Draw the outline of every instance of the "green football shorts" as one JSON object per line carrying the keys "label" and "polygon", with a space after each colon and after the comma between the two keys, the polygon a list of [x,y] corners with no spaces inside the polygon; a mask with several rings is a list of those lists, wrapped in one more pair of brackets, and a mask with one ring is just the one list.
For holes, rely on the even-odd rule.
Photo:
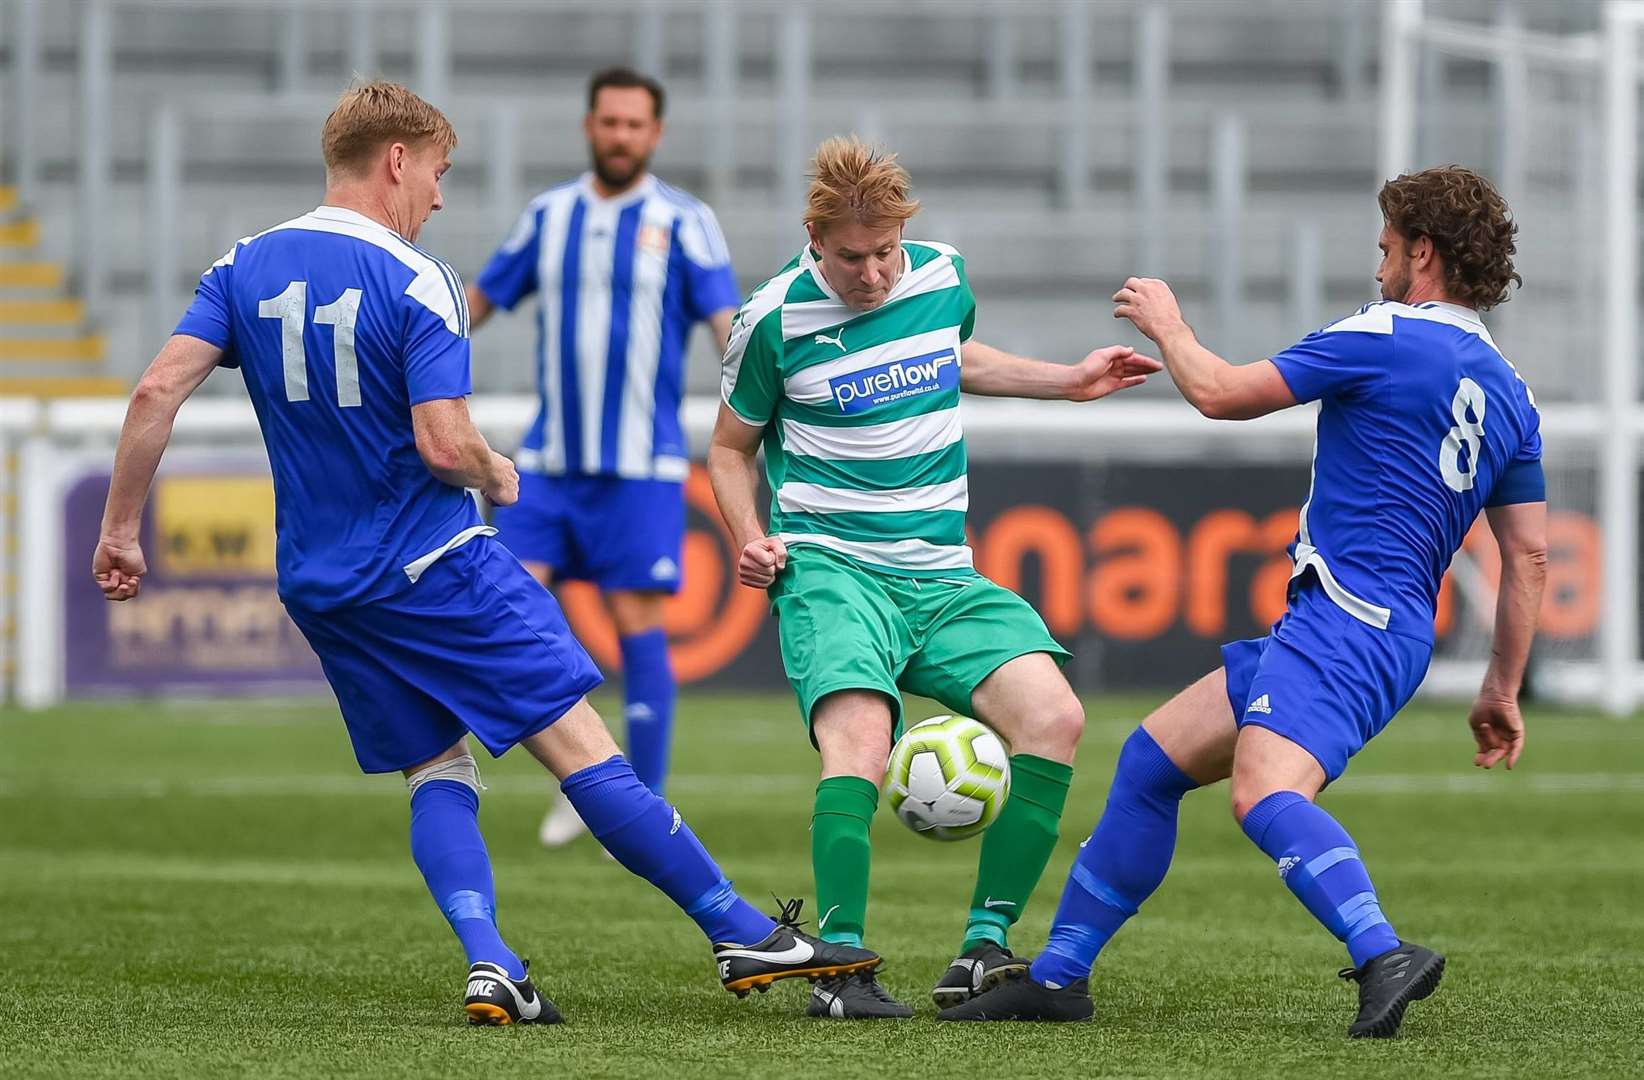
{"label": "green football shorts", "polygon": [[902,734],[901,690],[934,699],[957,714],[972,715],[971,695],[977,686],[1004,663],[1019,656],[1043,651],[1063,664],[1071,655],[1052,637],[1038,613],[1022,597],[969,570],[942,577],[912,577],[872,570],[823,547],[804,545],[790,550],[787,564],[769,590],[778,624],[782,660],[808,728],[815,704],[827,694],[848,689],[876,690],[890,698],[894,739]]}

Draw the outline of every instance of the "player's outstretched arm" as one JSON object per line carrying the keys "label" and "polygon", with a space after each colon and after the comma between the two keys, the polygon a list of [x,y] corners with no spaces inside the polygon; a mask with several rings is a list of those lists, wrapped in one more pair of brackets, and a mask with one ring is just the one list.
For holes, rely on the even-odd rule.
{"label": "player's outstretched arm", "polygon": [[464,285],[465,296],[469,312],[469,323],[470,333],[478,329],[494,313],[495,306],[488,295],[471,281]]}
{"label": "player's outstretched arm", "polygon": [[1235,366],[1201,345],[1182,316],[1174,294],[1166,283],[1157,279],[1131,277],[1114,296],[1115,318],[1126,318],[1159,347],[1164,364],[1184,397],[1202,414],[1213,419],[1252,419],[1296,404],[1296,398],[1271,360]]}
{"label": "player's outstretched arm", "polygon": [[476,489],[496,506],[510,506],[518,499],[518,476],[513,461],[494,452],[472,422],[465,398],[439,398],[413,405],[411,410],[416,447],[429,471],[438,479],[453,486]]}
{"label": "player's outstretched arm", "polygon": [[1524,744],[1524,727],[1517,701],[1541,605],[1547,563],[1546,502],[1540,501],[1487,508],[1486,515],[1500,551],[1502,566],[1490,660],[1481,689],[1468,719],[1478,746],[1474,764],[1486,768],[1504,760],[1509,770],[1516,764]]}
{"label": "player's outstretched arm", "polygon": [[744,422],[728,405],[721,403],[707,455],[707,469],[721,514],[739,551],[738,576],[741,583],[752,588],[767,588],[786,564],[787,550],[781,539],[766,535],[757,510],[757,454],[764,428]]}
{"label": "player's outstretched arm", "polygon": [[93,559],[93,575],[107,599],[121,601],[137,596],[146,567],[139,543],[140,518],[151,482],[169,440],[177,411],[219,363],[224,353],[220,347],[190,335],[172,335],[140,379],[132,394],[118,444],[99,540]]}
{"label": "player's outstretched arm", "polygon": [[975,395],[1054,400],[1089,401],[1144,383],[1149,374],[1161,370],[1162,363],[1122,345],[1096,349],[1076,364],[1064,365],[1014,355],[972,339],[961,347],[961,390]]}

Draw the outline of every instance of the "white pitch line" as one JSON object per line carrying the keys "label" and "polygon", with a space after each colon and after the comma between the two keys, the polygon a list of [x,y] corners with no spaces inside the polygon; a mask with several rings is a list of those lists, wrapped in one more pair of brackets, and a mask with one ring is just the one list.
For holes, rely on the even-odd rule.
{"label": "white pitch line", "polygon": [[[169,781],[149,778],[115,778],[105,781],[42,782],[0,777],[0,798],[40,797],[94,799],[192,797],[389,797],[403,794],[403,787],[397,780],[328,774],[280,774]],[[1411,794],[1514,798],[1529,795],[1644,794],[1644,773],[1506,773],[1499,771],[1433,774],[1399,773],[1348,775],[1327,790],[1325,797]],[[803,795],[815,789],[812,775],[752,775],[732,779],[722,775],[686,775],[670,778],[670,791],[682,795]],[[551,779],[511,776],[488,779],[486,791],[500,795],[550,797],[556,788]]]}

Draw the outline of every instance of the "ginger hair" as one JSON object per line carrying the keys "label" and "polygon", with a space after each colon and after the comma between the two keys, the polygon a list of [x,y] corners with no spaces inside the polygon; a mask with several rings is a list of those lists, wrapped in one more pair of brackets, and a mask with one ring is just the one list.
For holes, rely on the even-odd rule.
{"label": "ginger hair", "polygon": [[457,138],[449,121],[439,110],[402,85],[382,80],[374,80],[346,89],[325,123],[322,134],[322,151],[328,173],[359,174],[386,144],[398,142],[413,146],[431,143],[448,153],[456,146]]}
{"label": "ginger hair", "polygon": [[854,136],[832,137],[822,143],[813,160],[803,222],[821,233],[831,226],[848,221],[874,227],[901,225],[917,213],[920,204],[910,196],[911,181],[907,171],[898,164],[894,154],[863,142]]}

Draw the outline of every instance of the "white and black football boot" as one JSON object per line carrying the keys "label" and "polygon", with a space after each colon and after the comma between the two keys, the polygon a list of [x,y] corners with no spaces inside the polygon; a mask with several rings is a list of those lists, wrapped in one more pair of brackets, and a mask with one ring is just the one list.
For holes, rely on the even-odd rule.
{"label": "white and black football boot", "polygon": [[540,994],[528,978],[528,960],[526,977],[514,981],[500,965],[487,962],[476,962],[471,966],[467,980],[464,1007],[469,1023],[475,1025],[548,1024],[561,1023],[563,1018],[553,1003]]}
{"label": "white and black football boot", "polygon": [[932,998],[939,1009],[949,1008],[960,1004],[998,985],[1007,978],[1026,974],[1029,965],[1025,959],[1015,957],[1009,950],[991,942],[986,942],[963,953],[952,962],[932,991]]}
{"label": "white and black football boot", "polygon": [[762,941],[750,944],[722,942],[713,945],[720,981],[726,990],[744,998],[752,990],[766,991],[773,982],[802,976],[810,981],[875,970],[882,962],[877,953],[859,947],[828,942],[804,933],[797,917],[804,901],[796,899],[783,904],[777,927]]}
{"label": "white and black football boot", "polygon": [[1350,1038],[1391,1038],[1398,1034],[1408,1004],[1429,997],[1439,985],[1446,963],[1445,957],[1423,946],[1402,942],[1399,946],[1368,961],[1363,967],[1341,969],[1340,977],[1357,983],[1359,990],[1359,1008],[1355,1022],[1348,1028]]}
{"label": "white and black football boot", "polygon": [[863,1020],[868,1019],[907,1019],[913,1016],[912,1008],[894,998],[877,980],[874,972],[869,971],[818,982],[813,988],[806,1012],[808,1016],[835,1019]]}

